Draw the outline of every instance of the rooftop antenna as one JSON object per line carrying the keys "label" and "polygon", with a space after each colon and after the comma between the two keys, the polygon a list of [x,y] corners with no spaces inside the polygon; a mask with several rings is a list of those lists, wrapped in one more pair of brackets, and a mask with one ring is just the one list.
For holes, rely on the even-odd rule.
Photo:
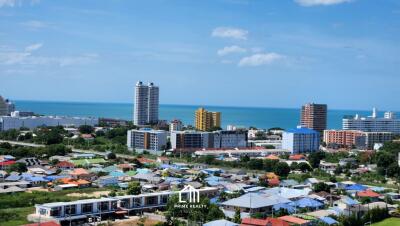
{"label": "rooftop antenna", "polygon": [[377,116],[377,111],[375,107],[374,107],[372,111],[372,118],[376,118]]}

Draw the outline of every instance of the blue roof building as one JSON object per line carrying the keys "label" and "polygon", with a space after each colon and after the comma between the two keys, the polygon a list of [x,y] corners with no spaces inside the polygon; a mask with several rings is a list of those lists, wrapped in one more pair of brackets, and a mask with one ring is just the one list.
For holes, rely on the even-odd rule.
{"label": "blue roof building", "polygon": [[295,129],[290,129],[286,131],[283,132],[282,137],[282,148],[288,150],[292,152],[292,154],[299,153],[303,153],[314,152],[319,150],[320,140],[320,136],[319,132],[316,131],[311,129],[302,127],[299,127]]}

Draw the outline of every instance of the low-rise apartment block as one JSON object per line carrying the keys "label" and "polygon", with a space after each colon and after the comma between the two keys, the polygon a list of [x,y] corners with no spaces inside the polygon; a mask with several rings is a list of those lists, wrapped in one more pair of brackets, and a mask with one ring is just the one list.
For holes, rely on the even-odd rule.
{"label": "low-rise apartment block", "polygon": [[78,127],[82,125],[87,125],[94,126],[98,124],[98,118],[90,118],[72,117],[50,116],[41,116],[21,117],[18,112],[14,112],[9,116],[0,116],[0,131],[4,131],[12,129],[19,129],[22,127],[32,129],[42,126],[57,126],[72,127],[70,126]]}
{"label": "low-rise apartment block", "polygon": [[223,131],[208,132],[194,131],[172,131],[170,136],[171,146],[173,150],[181,150],[186,149],[188,150],[208,148],[238,148],[247,147],[247,132],[242,130],[230,131],[225,130]]}
{"label": "low-rise apartment block", "polygon": [[353,148],[353,147],[362,149],[366,148],[367,149],[373,149],[375,144],[382,144],[388,141],[394,140],[394,134],[390,132],[366,132],[355,130],[324,130],[324,142],[330,147],[335,147],[342,148],[340,147],[349,148]]}
{"label": "low-rise apartment block", "polygon": [[282,138],[282,148],[291,151],[292,155],[294,153],[301,153],[314,152],[319,150],[320,140],[320,136],[318,132],[314,130],[307,128],[302,127],[298,127],[295,129],[291,129],[284,132],[283,131]]}
{"label": "low-rise apartment block", "polygon": [[[173,195],[177,195],[180,191],[165,191],[163,192],[159,192],[136,195],[129,195],[106,198],[81,200],[69,202],[60,202],[40,204],[35,205],[35,213],[28,216],[28,219],[35,222],[47,220],[55,220],[59,222],[77,220],[87,221],[88,217],[98,217],[110,215],[121,214],[123,215],[129,212],[135,212],[154,209],[159,209],[165,207],[169,198]],[[217,188],[206,187],[195,190],[201,195],[210,196],[215,195],[218,190]],[[184,199],[188,197],[190,191],[181,191],[182,197]]]}
{"label": "low-rise apartment block", "polygon": [[361,148],[365,147],[365,142],[366,140],[365,133],[361,131],[355,130],[325,130],[324,132],[323,141],[329,146],[334,146],[348,148],[356,147]]}
{"label": "low-rise apartment block", "polygon": [[166,148],[167,140],[167,131],[159,130],[145,129],[141,129],[139,130],[129,130],[127,133],[127,143],[128,149],[150,150],[151,151],[160,151]]}

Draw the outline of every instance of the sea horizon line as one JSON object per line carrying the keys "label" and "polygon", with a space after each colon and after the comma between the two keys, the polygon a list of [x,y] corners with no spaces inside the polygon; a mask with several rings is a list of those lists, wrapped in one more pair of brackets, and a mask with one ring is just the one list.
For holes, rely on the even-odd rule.
{"label": "sea horizon line", "polygon": [[[158,105],[163,106],[171,106],[194,107],[207,107],[214,108],[212,107],[223,108],[243,108],[266,109],[282,109],[295,110],[299,110],[302,108],[300,107],[285,107],[263,106],[247,106],[223,105],[219,105],[205,104],[207,105],[199,104],[187,104],[165,103],[161,103]],[[32,102],[41,103],[39,102],[48,103],[61,103],[84,104],[115,104],[132,105],[133,107],[133,103],[125,102],[121,102],[115,101],[117,102],[97,101],[87,101],[65,100],[42,100],[14,99],[13,102],[23,101],[24,102]],[[355,109],[333,108],[329,108],[329,104],[327,104],[328,106],[328,111],[332,110],[335,111],[372,111],[373,106],[369,109]],[[378,109],[378,112],[383,112],[387,111],[400,112],[400,110],[382,110]],[[307,103],[311,103],[313,102],[309,102]]]}

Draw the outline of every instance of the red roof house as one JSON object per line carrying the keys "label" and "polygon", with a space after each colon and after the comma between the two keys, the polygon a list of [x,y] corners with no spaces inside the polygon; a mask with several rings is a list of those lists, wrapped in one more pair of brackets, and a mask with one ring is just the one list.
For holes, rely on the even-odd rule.
{"label": "red roof house", "polygon": [[280,160],[280,158],[278,156],[271,154],[266,157],[265,158],[265,159],[274,160]]}
{"label": "red roof house", "polygon": [[73,163],[66,161],[60,161],[56,166],[61,169],[73,169],[75,166]]}
{"label": "red roof house", "polygon": [[305,156],[301,154],[293,154],[295,155],[290,155],[289,158],[289,160],[296,160],[294,161],[299,160],[304,160],[305,158]]}
{"label": "red roof house", "polygon": [[286,215],[287,216],[278,217],[278,219],[282,220],[290,224],[299,225],[306,225],[310,222],[307,220],[305,220],[297,217]]}
{"label": "red roof house", "polygon": [[271,178],[273,179],[268,179],[268,185],[272,187],[279,186],[280,182],[281,181],[277,178]]}
{"label": "red roof house", "polygon": [[288,226],[290,225],[286,222],[282,220],[275,218],[271,218],[269,217],[265,219],[247,218],[243,218],[242,221],[241,226]]}
{"label": "red roof house", "polygon": [[10,166],[16,163],[16,161],[12,160],[8,160],[10,161],[6,161],[0,162],[0,170],[2,170],[6,169]]}
{"label": "red roof house", "polygon": [[364,191],[361,191],[357,192],[357,196],[360,197],[378,198],[381,195],[369,189],[368,189]]}

